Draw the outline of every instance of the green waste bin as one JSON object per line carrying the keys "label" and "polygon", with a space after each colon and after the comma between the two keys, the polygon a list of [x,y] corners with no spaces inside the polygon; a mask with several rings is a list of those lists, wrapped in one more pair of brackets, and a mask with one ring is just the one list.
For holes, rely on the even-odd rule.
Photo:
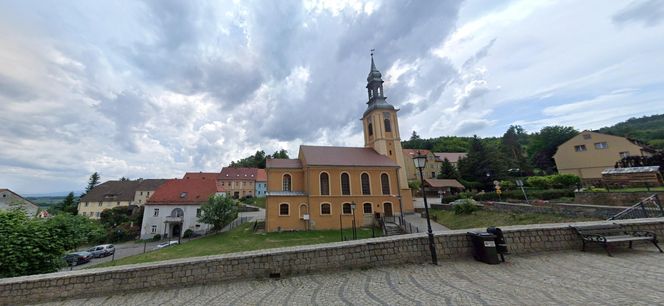
{"label": "green waste bin", "polygon": [[471,241],[472,251],[473,256],[476,260],[490,264],[499,264],[499,260],[497,252],[495,240],[496,236],[490,233],[486,232],[468,232],[467,234]]}

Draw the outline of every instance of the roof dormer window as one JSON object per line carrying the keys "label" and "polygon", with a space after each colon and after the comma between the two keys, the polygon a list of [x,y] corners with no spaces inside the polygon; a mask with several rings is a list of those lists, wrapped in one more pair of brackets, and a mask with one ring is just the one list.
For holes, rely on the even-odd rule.
{"label": "roof dormer window", "polygon": [[187,192],[183,192],[180,194],[180,198],[185,198],[187,196]]}

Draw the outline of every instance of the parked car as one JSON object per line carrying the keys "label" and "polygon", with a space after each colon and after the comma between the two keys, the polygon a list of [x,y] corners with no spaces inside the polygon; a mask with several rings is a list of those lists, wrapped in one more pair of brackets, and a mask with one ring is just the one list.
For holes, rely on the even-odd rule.
{"label": "parked car", "polygon": [[175,245],[179,243],[177,240],[171,240],[173,241],[169,241],[161,243],[158,245],[157,245],[156,249],[159,249],[173,245]]}
{"label": "parked car", "polygon": [[115,253],[115,249],[114,245],[110,244],[107,244],[103,245],[99,245],[89,249],[88,252],[92,253],[92,255],[96,258],[100,257],[104,257],[112,255]]}
{"label": "parked car", "polygon": [[63,258],[67,263],[67,264],[71,266],[74,265],[78,265],[88,263],[93,258],[93,254],[89,252],[83,251],[79,251],[81,252],[77,252],[66,254]]}

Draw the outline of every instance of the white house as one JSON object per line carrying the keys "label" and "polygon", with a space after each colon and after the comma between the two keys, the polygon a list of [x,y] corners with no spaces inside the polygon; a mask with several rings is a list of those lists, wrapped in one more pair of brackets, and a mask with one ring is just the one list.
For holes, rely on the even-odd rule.
{"label": "white house", "polygon": [[198,233],[203,233],[211,229],[211,225],[200,222],[198,219],[201,213],[201,205],[207,202],[210,196],[214,195],[225,194],[215,179],[209,179],[205,177],[198,178],[176,179],[169,180],[158,188],[150,198],[145,205],[143,220],[141,231],[141,239],[148,239],[153,237],[158,234],[165,238],[176,238],[183,234],[188,229]]}

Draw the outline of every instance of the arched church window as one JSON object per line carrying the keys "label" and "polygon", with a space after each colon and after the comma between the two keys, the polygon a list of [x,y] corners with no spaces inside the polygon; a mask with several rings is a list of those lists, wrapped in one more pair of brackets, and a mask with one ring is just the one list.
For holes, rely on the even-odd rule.
{"label": "arched church window", "polygon": [[384,118],[385,132],[391,132],[391,120],[389,111],[384,113]]}
{"label": "arched church window", "polygon": [[386,173],[382,173],[384,174],[381,174],[381,183],[382,191],[383,195],[390,195],[390,191],[389,178],[387,174]]}
{"label": "arched church window", "polygon": [[324,172],[320,174],[320,194],[323,195],[328,195],[330,194],[329,185],[329,175],[326,173]]}
{"label": "arched church window", "polygon": [[366,173],[362,173],[361,176],[362,195],[369,195],[371,194],[370,187],[369,175]]}
{"label": "arched church window", "polygon": [[350,195],[350,183],[349,174],[347,173],[342,173],[341,176],[341,185],[342,195]]}
{"label": "arched church window", "polygon": [[291,177],[289,174],[285,174],[283,177],[282,182],[282,190],[285,191],[291,191]]}

